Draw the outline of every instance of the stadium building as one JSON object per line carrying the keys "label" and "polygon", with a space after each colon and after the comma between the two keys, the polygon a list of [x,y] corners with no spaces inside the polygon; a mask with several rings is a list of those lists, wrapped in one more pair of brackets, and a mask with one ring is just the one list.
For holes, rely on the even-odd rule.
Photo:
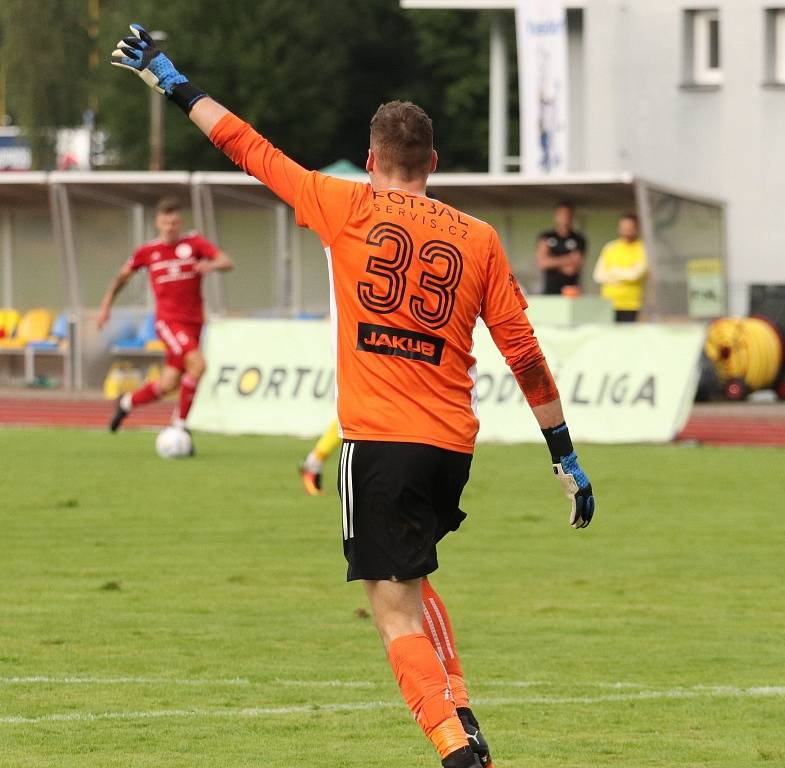
{"label": "stadium building", "polygon": [[726,209],[728,299],[731,312],[745,313],[749,284],[785,282],[785,230],[782,226],[782,204],[785,199],[785,18],[785,5],[772,0],[716,0],[685,3],[681,0],[631,1],[587,0],[569,11],[572,100],[571,148],[575,171],[625,171],[724,200]]}
{"label": "stadium building", "polygon": [[[785,282],[785,269],[781,257],[785,244],[780,211],[785,192],[785,4],[776,0],[581,0],[569,0],[567,13],[569,88],[569,172],[576,174],[613,174],[644,178],[663,186],[725,202],[725,224],[718,240],[716,226],[705,221],[709,211],[694,211],[688,229],[711,227],[714,231],[695,248],[697,256],[726,258],[727,304],[732,313],[746,312],[749,284]],[[445,8],[483,10],[495,15],[491,36],[491,81],[506,77],[503,52],[494,58],[494,48],[504,50],[518,0],[402,0],[402,6],[411,9]],[[660,201],[659,227],[665,230],[676,211],[672,200]],[[498,112],[505,105],[491,104],[491,123]],[[656,239],[657,232],[649,232],[649,240]]]}

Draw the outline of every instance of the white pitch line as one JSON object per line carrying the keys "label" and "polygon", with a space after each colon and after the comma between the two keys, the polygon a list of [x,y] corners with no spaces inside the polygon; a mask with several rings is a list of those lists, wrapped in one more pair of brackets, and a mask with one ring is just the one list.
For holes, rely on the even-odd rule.
{"label": "white pitch line", "polygon": [[611,694],[596,696],[541,696],[498,698],[473,697],[472,701],[478,705],[497,706],[506,706],[520,704],[591,704],[660,699],[728,698],[750,698],[785,697],[785,686],[765,686],[746,688],[740,688],[728,686],[697,686],[689,689],[679,688],[664,690],[647,690],[630,693]]}
{"label": "white pitch line", "polygon": [[[0,677],[0,685],[132,685],[205,686],[274,687],[278,686],[302,688],[338,688],[357,689],[386,688],[390,683],[382,681],[332,679],[328,680],[275,678],[269,681],[252,681],[244,677],[226,678],[177,678],[134,676],[89,676],[69,675],[59,676],[33,675],[23,676]],[[480,689],[489,687],[498,688],[555,688],[633,690],[644,692],[657,689],[653,684],[625,682],[583,682],[561,683],[550,681],[516,680],[474,680],[471,688]],[[733,686],[697,684],[670,690],[685,690],[719,692],[723,691],[734,692],[741,689]],[[778,686],[770,687],[749,687],[749,690],[779,690]]]}
{"label": "white pitch line", "polygon": [[[331,679],[329,680],[277,679],[255,682],[242,677],[223,679],[201,678],[184,679],[178,678],[131,676],[90,676],[68,675],[60,676],[33,675],[25,676],[0,677],[0,685],[160,685],[183,686],[280,686],[304,688],[334,688],[367,689],[379,687],[387,687],[388,683],[380,681]],[[508,680],[476,681],[475,687],[499,687],[522,688],[545,687],[567,687],[566,684],[544,681]],[[570,683],[569,687],[578,688],[645,689],[653,687],[647,684],[620,682],[588,682],[584,683]]]}
{"label": "white pitch line", "polygon": [[311,713],[374,710],[402,706],[400,702],[373,701],[364,703],[358,703],[247,708],[207,709],[196,708],[143,711],[91,713],[55,713],[36,717],[16,716],[8,716],[0,717],[0,724],[33,724],[53,722],[91,722],[105,720],[139,720],[165,718],[252,718],[275,715],[307,714]]}
{"label": "white pitch line", "polygon": [[[137,685],[210,686],[269,687],[281,686],[303,688],[335,688],[368,689],[378,687],[388,687],[388,682],[380,681],[332,679],[328,680],[275,678],[269,681],[252,681],[244,677],[226,678],[177,678],[134,676],[87,676],[69,675],[59,676],[33,675],[0,677],[0,685]],[[477,688],[493,687],[500,688],[593,688],[619,690],[656,691],[655,686],[647,683],[586,681],[582,682],[562,683],[550,681],[512,680],[477,680],[472,687]],[[780,686],[751,686],[745,689],[724,685],[697,684],[693,686],[676,688],[668,690],[723,692],[734,693],[740,690],[765,691],[769,690],[779,692]]]}
{"label": "white pitch line", "polygon": [[381,684],[373,681],[351,680],[311,680],[285,679],[276,679],[271,683],[283,686],[290,687],[315,688],[375,688]]}
{"label": "white pitch line", "polygon": [[507,680],[483,680],[475,682],[477,687],[499,687],[522,688],[551,687],[590,688],[611,689],[634,689],[639,690],[652,688],[650,684],[642,683],[618,682],[572,682],[567,684],[545,681]]}
{"label": "white pitch line", "polygon": [[[238,719],[282,715],[364,711],[403,707],[400,701],[373,701],[355,703],[273,707],[210,709],[178,709],[143,711],[91,713],[56,713],[34,717],[14,715],[0,717],[0,724],[17,725],[57,722],[90,722],[110,720],[139,720],[169,718],[233,718]],[[630,701],[641,701],[657,699],[734,698],[754,698],[785,697],[785,686],[763,686],[747,688],[699,686],[687,689],[680,688],[583,697],[569,696],[529,696],[513,698],[478,698],[474,700],[478,705],[491,706],[517,706],[529,704],[551,705],[564,704],[577,704],[586,705]]]}
{"label": "white pitch line", "polygon": [[263,682],[253,682],[245,678],[215,679],[204,678],[184,679],[157,677],[141,677],[125,676],[111,677],[89,676],[55,676],[35,675],[30,676],[0,677],[0,685],[150,685],[191,686],[280,686],[310,688],[372,688],[383,684],[371,681],[355,680],[313,680],[279,679]]}
{"label": "white pitch line", "polygon": [[0,677],[0,685],[23,685],[46,684],[69,685],[167,685],[190,686],[248,686],[252,685],[251,681],[243,678],[221,679],[180,679],[149,677],[109,677],[87,676],[49,676],[38,675],[34,676]]}

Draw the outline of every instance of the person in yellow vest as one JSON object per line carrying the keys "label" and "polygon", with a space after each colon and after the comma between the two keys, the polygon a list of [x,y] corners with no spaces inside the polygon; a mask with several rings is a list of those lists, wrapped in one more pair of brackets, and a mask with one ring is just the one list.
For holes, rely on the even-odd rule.
{"label": "person in yellow vest", "polygon": [[602,286],[601,292],[603,297],[611,301],[615,311],[616,322],[636,322],[642,304],[644,284],[648,270],[645,249],[639,235],[639,220],[635,214],[627,213],[620,218],[618,228],[619,238],[605,245],[596,264],[593,275],[594,280]]}

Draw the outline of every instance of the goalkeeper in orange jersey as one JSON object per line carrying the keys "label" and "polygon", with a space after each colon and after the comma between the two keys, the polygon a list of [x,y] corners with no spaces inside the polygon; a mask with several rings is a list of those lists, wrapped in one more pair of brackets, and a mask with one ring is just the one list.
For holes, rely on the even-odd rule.
{"label": "goalkeeper in orange jersey", "polygon": [[447,612],[427,577],[438,568],[437,545],[445,535],[458,529],[466,515],[460,508],[461,493],[468,479],[479,422],[475,407],[476,360],[471,356],[473,328],[481,316],[524,393],[548,446],[553,472],[570,502],[570,525],[584,529],[594,515],[594,493],[571,442],[557,388],[525,312],[527,306],[493,227],[426,195],[427,178],[437,164],[431,121],[422,109],[406,101],[382,104],[372,119],[367,164],[371,183],[356,183],[305,170],[182,75],[140,26],[132,25],[132,34],[119,42],[111,63],[130,69],[180,107],[220,150],[294,208],[297,223],[315,231],[324,245],[330,279],[338,413],[342,443],[338,477],[347,580],[361,580],[400,692],[423,732],[439,753],[443,768],[488,768],[493,762],[469,704]]}

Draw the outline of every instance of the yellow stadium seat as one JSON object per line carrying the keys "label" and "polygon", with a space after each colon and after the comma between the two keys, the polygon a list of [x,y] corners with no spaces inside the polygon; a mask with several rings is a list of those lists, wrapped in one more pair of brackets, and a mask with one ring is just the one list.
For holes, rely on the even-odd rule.
{"label": "yellow stadium seat", "polygon": [[9,308],[2,308],[0,311],[0,338],[9,338],[13,337],[20,319],[19,311]]}
{"label": "yellow stadium seat", "polygon": [[144,348],[149,351],[156,351],[165,352],[166,350],[164,343],[161,340],[155,339],[146,342]]}
{"label": "yellow stadium seat", "polygon": [[103,386],[104,398],[113,400],[126,393],[131,392],[141,387],[143,383],[142,373],[128,361],[120,361],[111,365],[107,373]]}
{"label": "yellow stadium seat", "polygon": [[9,338],[0,338],[0,349],[22,349],[30,342],[44,341],[48,338],[52,322],[52,315],[47,309],[32,309],[25,313],[17,325],[15,337]]}

